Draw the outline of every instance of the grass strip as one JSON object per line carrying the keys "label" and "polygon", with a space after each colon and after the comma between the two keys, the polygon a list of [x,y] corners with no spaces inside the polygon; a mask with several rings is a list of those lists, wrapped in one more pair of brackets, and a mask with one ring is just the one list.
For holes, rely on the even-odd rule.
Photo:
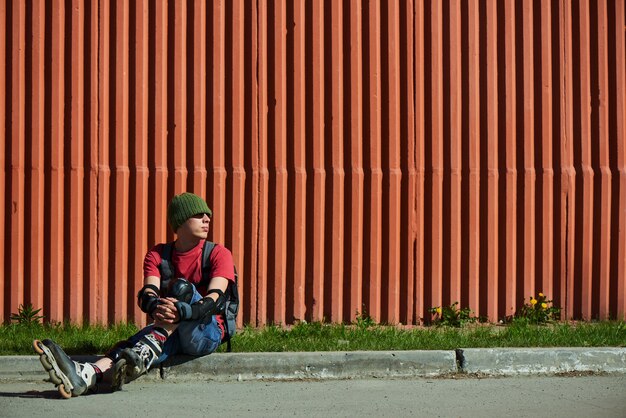
{"label": "grass strip", "polygon": [[[578,323],[559,323],[547,325],[511,324],[503,326],[485,325],[471,325],[460,328],[446,327],[426,327],[406,328],[372,324],[358,325],[327,324],[316,322],[299,324],[289,327],[284,327],[273,325],[257,328],[247,326],[240,330],[233,340],[233,352],[270,352],[416,350],[449,350],[459,348],[535,347],[626,347],[626,323],[622,321],[603,321]],[[0,327],[0,355],[32,355],[32,340],[50,338],[57,342],[70,354],[100,354],[105,352],[117,342],[127,338],[139,329],[133,324],[118,324],[110,326],[79,326],[68,324],[13,324]],[[223,346],[217,351],[225,351]]]}
{"label": "grass strip", "polygon": [[122,323],[110,326],[96,325],[88,325],[78,326],[70,323],[60,324],[47,324],[43,325],[34,323],[26,325],[20,324],[13,324],[0,327],[0,355],[17,355],[34,354],[32,343],[34,339],[41,339],[49,338],[61,345],[68,354],[95,354],[104,353],[117,342],[125,339],[137,332],[138,328],[134,325]]}

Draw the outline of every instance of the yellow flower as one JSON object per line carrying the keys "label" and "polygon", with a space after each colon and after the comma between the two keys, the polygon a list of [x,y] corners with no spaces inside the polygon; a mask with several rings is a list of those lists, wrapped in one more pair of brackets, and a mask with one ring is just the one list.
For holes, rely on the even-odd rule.
{"label": "yellow flower", "polygon": [[436,313],[440,315],[442,311],[441,308],[442,307],[437,307],[435,311],[436,311]]}
{"label": "yellow flower", "polygon": [[540,297],[544,297],[544,294],[540,292],[538,295]]}
{"label": "yellow flower", "polygon": [[548,307],[547,302],[546,304],[545,302],[541,304],[541,306],[544,310],[545,309]]}
{"label": "yellow flower", "polygon": [[532,297],[530,301],[531,305],[535,305],[537,304],[537,300],[533,298]]}

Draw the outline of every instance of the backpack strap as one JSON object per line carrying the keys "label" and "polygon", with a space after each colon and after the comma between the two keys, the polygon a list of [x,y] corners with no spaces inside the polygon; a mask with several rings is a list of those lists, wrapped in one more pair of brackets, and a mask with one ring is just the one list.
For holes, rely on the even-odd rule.
{"label": "backpack strap", "polygon": [[227,334],[227,352],[231,352],[231,338],[236,334],[236,323],[239,307],[238,282],[238,275],[236,267],[234,265],[234,282],[229,282],[227,290],[227,298],[225,306],[225,314]]}
{"label": "backpack strap", "polygon": [[161,275],[161,289],[165,289],[174,275],[175,271],[171,261],[174,246],[174,242],[170,242],[165,244],[164,245],[160,255],[162,259],[159,268]]}
{"label": "backpack strap", "polygon": [[212,252],[216,245],[214,242],[209,241],[205,241],[202,253],[202,278],[197,287],[204,286],[208,286],[210,279],[209,275],[211,263],[210,260],[210,256]]}

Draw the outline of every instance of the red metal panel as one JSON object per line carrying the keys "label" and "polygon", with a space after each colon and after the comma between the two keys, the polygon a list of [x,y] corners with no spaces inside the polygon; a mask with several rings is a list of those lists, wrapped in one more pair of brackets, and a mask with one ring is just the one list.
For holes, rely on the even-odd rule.
{"label": "red metal panel", "polygon": [[12,261],[9,268],[10,280],[10,305],[11,312],[17,312],[19,304],[24,300],[24,243],[24,214],[26,209],[25,198],[25,144],[26,140],[25,131],[25,82],[26,68],[25,64],[26,22],[26,5],[22,2],[12,4],[12,13],[11,78],[11,110],[10,121],[11,125],[10,136],[11,149],[10,192],[10,235],[11,243],[8,255]]}
{"label": "red metal panel", "polygon": [[523,213],[524,232],[523,237],[523,256],[517,258],[522,260],[523,284],[523,293],[517,295],[516,306],[524,303],[524,299],[531,295],[535,295],[536,265],[536,192],[535,145],[535,99],[534,95],[535,77],[534,46],[533,42],[534,24],[533,18],[534,13],[532,0],[524,1],[522,8],[523,36],[523,51],[522,55],[524,64],[523,71],[523,127],[524,137],[523,142],[524,146]]}
{"label": "red metal panel", "polygon": [[400,101],[400,56],[401,48],[399,31],[400,27],[398,3],[390,1],[387,5],[387,44],[385,48],[387,52],[387,67],[385,72],[387,77],[383,80],[387,95],[383,113],[387,121],[388,132],[385,132],[387,140],[382,143],[387,149],[387,160],[383,164],[387,169],[384,175],[383,196],[387,196],[387,210],[383,211],[387,230],[383,236],[386,243],[383,264],[383,285],[387,298],[383,302],[383,319],[390,323],[398,323],[400,316],[400,273],[401,239],[400,235],[401,221],[401,185],[402,175],[400,167],[401,116]]}
{"label": "red metal panel", "polygon": [[206,2],[201,0],[194,0],[192,7],[188,12],[190,22],[187,24],[193,26],[193,51],[188,51],[191,55],[187,64],[193,67],[193,75],[189,81],[190,85],[187,88],[189,94],[193,97],[192,106],[188,111],[192,119],[192,125],[185,134],[187,138],[192,155],[190,159],[193,163],[190,190],[200,196],[206,196],[207,184],[206,153],[207,132],[206,128],[207,102],[207,17]]}
{"label": "red metal panel", "polygon": [[208,75],[210,82],[211,107],[209,111],[211,115],[211,133],[208,163],[210,168],[208,172],[208,185],[209,189],[207,200],[215,215],[211,224],[211,231],[210,235],[213,241],[223,243],[225,236],[225,225],[228,216],[225,212],[226,202],[226,179],[227,175],[225,167],[225,90],[224,72],[225,54],[225,40],[224,3],[220,1],[212,2],[212,31],[211,38],[213,42],[211,59],[212,67]]}
{"label": "red metal panel", "polygon": [[505,58],[505,91],[500,93],[505,95],[505,119],[506,123],[505,134],[505,206],[506,215],[504,220],[505,238],[504,246],[505,252],[505,275],[504,306],[500,306],[499,313],[507,316],[514,314],[517,298],[516,291],[517,279],[517,206],[518,202],[517,193],[517,126],[516,81],[515,8],[514,0],[507,0],[504,4],[504,25],[505,31],[504,38]]}
{"label": "red metal panel", "polygon": [[168,138],[168,89],[168,28],[170,21],[168,14],[167,0],[157,0],[150,5],[154,8],[155,23],[154,44],[154,104],[151,110],[154,114],[154,138],[152,143],[153,151],[151,155],[151,161],[154,167],[154,181],[150,187],[154,188],[152,197],[153,211],[152,224],[149,229],[153,232],[149,240],[151,244],[161,243],[173,235],[166,220],[166,207],[171,196],[168,196],[168,166],[167,162],[168,154],[167,142]]}
{"label": "red metal panel", "polygon": [[481,204],[480,199],[481,177],[481,108],[480,73],[485,70],[480,68],[480,56],[482,52],[480,48],[480,9],[478,1],[473,1],[468,4],[468,82],[469,80],[467,110],[469,119],[468,123],[469,129],[468,135],[469,163],[469,201],[468,214],[469,224],[466,230],[468,235],[464,240],[468,247],[463,250],[468,252],[468,306],[475,314],[480,315],[480,286],[481,272],[480,268],[481,242],[480,224]]}
{"label": "red metal panel", "polygon": [[[559,305],[563,307],[565,318],[571,318],[573,307],[573,265],[574,257],[573,248],[574,239],[575,189],[573,161],[573,148],[572,144],[573,132],[573,120],[560,114],[560,175],[561,179],[560,190],[560,213],[558,214],[560,222],[560,245],[561,249],[560,262],[559,295],[555,299]],[[570,5],[568,1],[561,1],[558,9],[559,21],[559,72],[560,110],[566,115],[571,115],[573,108],[572,52],[571,30],[572,26],[572,21]]]}
{"label": "red metal panel", "polygon": [[[232,36],[233,40],[232,57],[232,84],[229,88],[232,98],[232,108],[230,114],[230,121],[232,132],[232,161],[231,192],[230,217],[232,219],[230,241],[226,243],[232,251],[240,279],[250,281],[250,278],[243,259],[251,259],[250,255],[246,253],[244,244],[246,240],[245,232],[246,216],[249,203],[246,199],[245,191],[247,177],[244,157],[246,149],[245,119],[239,116],[246,114],[246,108],[245,67],[246,63],[245,48],[246,43],[245,34],[246,17],[245,12],[245,0],[238,0],[233,3],[233,13]],[[249,288],[241,282],[239,294],[241,306],[247,306],[246,300],[249,296],[244,290]],[[206,136],[205,132],[198,136],[196,142],[203,143]],[[206,178],[206,170],[203,158],[200,169],[204,169],[204,175]],[[239,324],[243,324],[244,315],[240,315],[238,319]],[[204,121],[204,111],[197,116]],[[206,79],[203,75],[200,79]],[[198,2],[204,4],[203,0]],[[206,69],[202,73],[206,73]]]}
{"label": "red metal panel", "polygon": [[69,254],[67,259],[69,266],[69,277],[66,278],[69,284],[63,299],[67,300],[68,310],[67,314],[77,322],[81,324],[83,317],[83,289],[84,279],[83,275],[84,253],[84,201],[83,197],[84,193],[83,185],[84,179],[84,111],[85,107],[84,98],[84,34],[84,3],[80,0],[72,0],[71,16],[66,17],[71,20],[71,39],[71,68],[65,68],[71,75],[71,86],[68,86],[71,93],[71,102],[69,110],[72,114],[70,131],[71,137],[65,140],[69,143],[70,152],[69,187],[67,193],[71,202],[69,214],[72,221],[69,226],[68,244]]}
{"label": "red metal panel", "polygon": [[449,243],[444,244],[449,247],[449,295],[445,295],[452,303],[457,302],[461,303],[462,271],[461,272],[462,240],[461,235],[462,231],[461,220],[462,204],[461,200],[462,182],[462,87],[462,55],[461,32],[462,27],[461,6],[460,0],[451,0],[449,7],[449,44],[448,48],[449,60],[449,116],[449,156],[450,166],[449,181],[450,185],[449,190],[450,213],[449,224]]}
{"label": "red metal panel", "polygon": [[[187,1],[174,2],[174,16],[169,16],[174,28],[173,51],[169,51],[171,55],[173,73],[171,75],[174,86],[173,91],[173,125],[168,133],[173,138],[173,183],[174,195],[187,191],[187,145],[186,141],[187,133],[187,56]],[[223,68],[223,51],[220,40],[224,38],[218,34],[214,34],[219,58],[216,62],[219,69]],[[220,124],[219,136],[214,137],[215,142],[220,143],[223,136],[223,124]],[[223,88],[216,91],[215,98],[220,101],[223,96]],[[215,236],[216,225],[223,225],[223,220],[212,223],[214,238]],[[215,28],[222,28],[222,22],[221,18]],[[219,8],[221,10],[220,3],[216,2]],[[219,115],[224,115],[220,112],[215,112]],[[218,71],[217,76],[222,75]]]}
{"label": "red metal panel", "polygon": [[293,234],[291,239],[293,244],[293,257],[287,262],[293,265],[291,274],[293,298],[292,305],[293,321],[306,320],[306,303],[307,243],[306,225],[307,219],[307,174],[306,159],[307,143],[310,139],[306,129],[307,114],[306,95],[306,10],[304,1],[295,1],[293,9],[293,41],[294,47],[293,80],[293,179],[291,179],[293,191],[289,199],[293,201],[293,213],[291,219]]}
{"label": "red metal panel", "polygon": [[268,160],[267,156],[268,134],[267,128],[268,120],[267,110],[268,102],[268,45],[267,34],[269,29],[267,21],[267,4],[264,0],[259,3],[257,20],[258,24],[258,52],[257,75],[258,89],[257,105],[259,109],[257,124],[258,124],[257,139],[253,153],[253,170],[256,174],[255,188],[258,198],[258,205],[252,211],[256,210],[257,224],[254,231],[257,241],[256,255],[257,273],[256,277],[257,283],[257,308],[256,317],[259,325],[267,324],[268,316],[267,296],[270,291],[268,287],[268,211],[269,199],[268,195],[269,179]]}
{"label": "red metal panel", "polygon": [[274,90],[268,92],[268,123],[269,127],[267,140],[271,155],[268,160],[269,201],[273,202],[267,209],[270,228],[268,239],[268,282],[273,285],[273,289],[267,288],[270,305],[268,315],[275,323],[285,324],[286,292],[286,271],[288,243],[287,238],[287,131],[287,87],[286,83],[287,75],[286,52],[286,4],[282,1],[276,1],[273,6],[273,16],[267,16],[274,25],[267,30],[272,32],[273,45],[267,45],[272,49],[273,61],[268,61],[268,87]]}
{"label": "red metal panel", "polygon": [[350,56],[349,60],[350,76],[346,81],[350,87],[350,156],[349,187],[350,193],[346,211],[349,215],[350,220],[348,241],[349,255],[349,263],[347,275],[350,290],[347,314],[351,321],[355,319],[357,312],[363,313],[363,265],[364,209],[364,177],[363,154],[363,79],[362,75],[363,67],[363,48],[362,39],[363,33],[362,2],[358,0],[351,3],[349,11],[350,29]]}
{"label": "red metal panel", "polygon": [[540,254],[542,261],[541,280],[538,291],[555,298],[554,289],[555,272],[554,227],[554,172],[553,149],[553,81],[552,56],[553,52],[552,43],[552,10],[550,2],[541,2],[541,87],[541,169],[542,167],[540,179],[542,185],[541,206],[542,216],[540,241],[542,245]]}
{"label": "red metal panel", "polygon": [[615,25],[616,55],[615,59],[617,76],[616,83],[616,124],[617,160],[619,179],[618,225],[617,281],[617,313],[616,318],[626,318],[626,125],[626,38],[626,9],[623,0],[617,0],[615,4]]}
{"label": "red metal panel", "polygon": [[342,2],[338,0],[331,0],[331,62],[326,64],[332,66],[331,77],[328,81],[332,87],[330,95],[331,99],[331,156],[330,203],[329,208],[331,212],[330,231],[330,271],[326,272],[326,278],[331,280],[332,284],[328,288],[332,289],[330,297],[323,302],[329,308],[325,312],[330,312],[329,319],[333,322],[340,322],[343,318],[344,271],[344,212],[345,206],[344,197],[345,191],[344,148],[344,130],[343,59],[343,15]]}
{"label": "red metal panel", "polygon": [[128,251],[129,175],[129,138],[128,134],[129,86],[128,82],[129,60],[129,5],[127,1],[116,1],[115,12],[115,46],[113,59],[115,60],[114,76],[115,84],[114,96],[110,98],[115,102],[115,114],[111,124],[115,142],[112,170],[113,191],[114,195],[109,203],[113,205],[113,218],[108,230],[111,235],[113,257],[112,270],[113,275],[110,279],[110,296],[115,320],[119,321],[128,319]]}
{"label": "red metal panel", "polygon": [[67,317],[63,309],[65,291],[64,282],[64,215],[64,162],[63,158],[64,150],[65,76],[64,60],[65,56],[65,7],[63,2],[57,1],[52,4],[51,30],[50,32],[52,49],[51,53],[54,58],[51,63],[51,84],[50,88],[51,106],[51,130],[50,181],[48,213],[49,217],[46,221],[50,227],[48,244],[50,261],[50,273],[48,286],[48,309],[43,311],[47,318],[52,321],[62,321]]}
{"label": "red metal panel", "polygon": [[[143,260],[148,244],[148,215],[152,206],[149,201],[149,179],[150,173],[148,156],[150,143],[148,122],[149,106],[148,96],[149,76],[149,5],[148,0],[140,0],[133,3],[135,20],[130,22],[134,30],[134,46],[135,53],[131,60],[135,70],[132,76],[135,82],[131,88],[134,92],[134,103],[130,104],[134,118],[134,138],[131,137],[131,142],[134,146],[133,158],[131,162],[135,172],[131,174],[131,196],[136,197],[131,202],[131,219],[129,266],[129,291],[133,296],[143,285]],[[130,309],[132,313],[128,318],[141,326],[146,324],[146,316],[134,302],[134,298],[130,297]]]}
{"label": "red metal panel", "polygon": [[594,221],[593,217],[594,209],[594,172],[592,164],[591,99],[590,74],[591,74],[590,49],[589,2],[580,2],[579,9],[579,17],[580,37],[579,42],[580,48],[579,53],[580,61],[578,65],[579,70],[580,106],[580,114],[578,131],[580,144],[582,184],[582,192],[581,212],[582,221],[579,225],[581,230],[581,239],[578,245],[580,249],[577,259],[580,264],[581,286],[581,300],[580,313],[584,318],[591,319],[592,304],[593,264],[594,244],[593,233]]}
{"label": "red metal panel", "polygon": [[488,154],[487,159],[487,215],[486,219],[487,263],[486,315],[490,321],[498,321],[499,252],[499,228],[498,215],[499,211],[498,200],[499,193],[498,186],[499,179],[498,162],[498,155],[500,151],[498,145],[498,93],[497,40],[498,36],[497,23],[497,0],[491,0],[486,3],[486,45],[487,97],[487,124],[486,128]]}
{"label": "red metal panel", "polygon": [[430,206],[430,219],[425,220],[430,224],[431,251],[430,270],[430,296],[431,306],[440,306],[451,303],[447,297],[444,301],[443,290],[444,239],[443,234],[443,193],[444,170],[443,139],[443,55],[443,39],[442,6],[441,2],[436,2],[431,5],[430,23],[431,27],[431,55],[430,59],[431,69],[431,120],[425,122],[431,125],[431,141],[430,170],[431,196],[427,196],[431,199]]}
{"label": "red metal panel", "polygon": [[[39,203],[45,202],[45,71],[45,38],[46,34],[45,19],[45,4],[41,2],[33,3],[32,14],[32,67],[26,69],[32,74],[31,101],[31,118],[27,123],[31,125],[30,160],[30,191],[28,196],[30,209],[29,234],[25,233],[29,245],[27,249],[29,260],[27,264],[29,292],[27,299],[34,307],[39,308],[43,307],[45,303],[44,294],[44,279],[47,270],[44,269],[44,250],[45,238],[44,229],[40,227],[44,222],[44,205]],[[0,86],[5,85],[0,76]],[[0,107],[0,119],[4,116]],[[3,128],[0,123],[0,132],[4,132]],[[0,27],[5,27],[1,22]],[[4,181],[0,178],[0,183]]]}
{"label": "red metal panel", "polygon": [[425,102],[424,93],[426,88],[424,78],[425,67],[424,63],[425,45],[425,25],[424,6],[422,2],[415,2],[415,79],[415,133],[416,193],[415,206],[416,218],[415,232],[416,236],[415,249],[415,284],[414,295],[415,313],[413,319],[414,323],[419,323],[421,318],[426,316],[425,296],[424,291],[426,278],[425,273],[425,226],[424,222],[425,202],[425,111]]}
{"label": "red metal panel", "polygon": [[[0,101],[0,133],[3,139],[0,149],[0,196],[6,197],[6,144],[5,134],[6,130],[6,101],[4,95]],[[6,30],[0,30],[0,60],[5,63],[7,58]],[[7,6],[6,1],[0,1],[0,28],[6,28],[8,23],[7,18]],[[5,281],[5,267],[10,264],[6,262],[4,256],[0,260],[0,288],[5,289],[7,288]],[[4,221],[6,214],[5,204],[0,204],[0,234],[4,237],[7,229]],[[6,92],[6,65],[0,65],[0,86],[3,92]],[[10,316],[10,312],[6,313],[5,309],[9,310],[10,302],[6,307],[5,304],[6,297],[0,298],[0,317],[4,319],[8,316]],[[5,240],[0,240],[0,253],[5,254]],[[8,48],[12,47],[9,44]]]}
{"label": "red metal panel", "polygon": [[366,219],[366,234],[367,249],[363,251],[369,263],[364,270],[369,282],[363,287],[367,295],[368,312],[369,316],[376,320],[381,320],[381,294],[382,230],[382,186],[383,176],[381,164],[381,58],[380,31],[380,6],[378,2],[370,0],[368,4],[368,21],[369,35],[367,48],[368,70],[368,78],[369,82],[365,94],[369,96],[369,107],[367,111],[368,137],[364,140],[368,145],[367,153],[369,161],[369,169],[366,175],[366,186],[369,190],[369,207],[364,208]]}
{"label": "red metal panel", "polygon": [[99,7],[90,7],[90,27],[85,29],[90,35],[89,46],[91,53],[89,61],[90,85],[85,87],[89,89],[90,101],[85,104],[89,106],[89,139],[86,143],[89,147],[89,155],[85,157],[88,161],[89,167],[88,190],[86,222],[86,226],[89,236],[84,240],[87,247],[89,267],[85,269],[86,280],[82,290],[87,293],[84,299],[87,303],[85,318],[90,323],[104,323],[106,317],[100,297],[100,273],[98,259],[99,255],[97,234],[99,222],[98,200],[99,196],[98,186],[99,174],[99,164],[98,157],[99,147],[98,142],[100,126],[99,121],[99,101],[98,97],[99,85],[98,71],[99,61],[98,45],[99,41]]}
{"label": "red metal panel", "polygon": [[[257,233],[259,222],[257,215],[259,203],[258,192],[258,173],[256,160],[257,150],[257,140],[251,140],[249,144],[250,148],[250,184],[247,199],[250,203],[246,211],[247,221],[250,225],[246,249],[246,253],[250,255],[245,264],[247,272],[247,281],[242,280],[243,290],[248,289],[248,297],[243,314],[243,320],[254,325],[258,325],[258,302],[258,287],[257,278],[258,266],[257,262],[259,237]],[[258,138],[259,132],[259,109],[258,102],[259,92],[258,75],[256,71],[247,73],[246,85],[250,86],[249,110],[250,116],[250,138]],[[247,59],[251,68],[258,68],[259,63],[258,34],[259,23],[258,11],[255,5],[248,3],[249,23],[251,27],[250,45],[247,50],[249,54]]]}
{"label": "red metal panel", "polygon": [[311,294],[310,319],[319,321],[323,319],[324,313],[324,282],[325,234],[326,194],[325,186],[326,176],[324,153],[325,152],[324,117],[324,15],[323,2],[313,2],[312,28],[306,27],[312,39],[312,56],[310,61],[312,90],[312,107],[311,112],[312,116],[311,149],[312,168],[313,172],[312,203],[308,210],[310,220],[309,225],[310,235],[311,273]]}
{"label": "red metal panel", "polygon": [[98,181],[97,185],[98,221],[97,231],[102,231],[97,235],[98,243],[98,270],[100,274],[97,291],[98,295],[98,312],[104,315],[99,319],[104,322],[115,321],[114,311],[111,307],[113,301],[109,301],[110,293],[110,279],[109,275],[110,251],[109,247],[110,237],[108,232],[110,227],[110,210],[109,206],[111,173],[109,162],[109,142],[111,127],[110,102],[111,98],[109,89],[110,71],[110,3],[106,0],[101,0],[99,7],[100,11],[99,44],[98,50],[100,66],[98,77],[99,89],[98,93],[99,103],[99,113],[98,118],[100,122],[98,137]]}
{"label": "red metal panel", "polygon": [[[399,46],[401,57],[404,56],[404,74],[401,81],[402,110],[406,115],[402,128],[405,132],[406,146],[400,146],[400,152],[406,172],[402,177],[402,211],[400,241],[401,239],[401,255],[399,299],[399,322],[411,324],[415,322],[416,313],[415,308],[415,281],[416,277],[415,268],[415,250],[417,237],[417,172],[416,168],[417,144],[415,132],[415,110],[414,97],[412,93],[415,89],[415,64],[413,57],[415,33],[414,22],[410,17],[414,15],[414,1],[406,1],[400,12],[400,18],[406,26],[404,40],[404,48]],[[402,23],[399,30],[402,34]]]}
{"label": "red metal panel", "polygon": [[611,243],[612,174],[610,165],[609,110],[609,102],[608,45],[608,28],[607,1],[596,1],[597,13],[598,43],[597,47],[598,55],[597,67],[598,79],[598,110],[599,168],[600,203],[599,213],[600,226],[599,243],[600,250],[599,257],[600,268],[598,282],[599,317],[606,320],[610,314],[609,309],[610,305]]}

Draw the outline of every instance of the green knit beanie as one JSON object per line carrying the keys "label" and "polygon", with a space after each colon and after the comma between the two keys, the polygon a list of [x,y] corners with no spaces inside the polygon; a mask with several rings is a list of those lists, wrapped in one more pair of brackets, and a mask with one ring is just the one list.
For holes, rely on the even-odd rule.
{"label": "green knit beanie", "polygon": [[205,213],[212,217],[212,212],[205,201],[195,194],[186,192],[175,196],[174,196],[170,202],[167,209],[167,216],[168,222],[174,232],[191,217],[201,213]]}

